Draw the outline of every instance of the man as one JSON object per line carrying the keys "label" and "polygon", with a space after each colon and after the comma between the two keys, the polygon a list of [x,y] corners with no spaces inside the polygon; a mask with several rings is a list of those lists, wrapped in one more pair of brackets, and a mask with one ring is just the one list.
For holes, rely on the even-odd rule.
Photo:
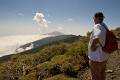
{"label": "man", "polygon": [[108,53],[106,53],[102,50],[102,46],[106,45],[105,44],[106,36],[106,30],[107,26],[105,24],[104,22],[103,24],[104,16],[102,12],[99,12],[95,13],[93,20],[94,19],[95,26],[94,24],[93,30],[90,36],[90,39],[88,47],[88,55],[90,68],[92,76],[92,80],[105,80],[105,72],[106,64],[108,57]]}

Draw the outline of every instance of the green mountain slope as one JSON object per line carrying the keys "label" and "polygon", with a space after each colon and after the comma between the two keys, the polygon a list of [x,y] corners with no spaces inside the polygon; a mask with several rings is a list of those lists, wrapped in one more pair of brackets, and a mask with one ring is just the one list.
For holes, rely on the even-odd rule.
{"label": "green mountain slope", "polygon": [[[66,77],[65,79],[73,79],[78,77],[78,74],[81,70],[82,69],[86,68],[88,61],[87,56],[86,58],[87,46],[87,38],[82,38],[80,39],[81,40],[77,39],[73,41],[68,43],[68,42],[62,42],[55,44],[47,45],[47,46],[40,49],[36,52],[34,52],[30,54],[17,54],[11,55],[10,59],[9,60],[4,62],[0,64],[0,80],[43,80],[51,77],[51,78],[56,75],[63,76],[59,74],[67,75],[62,77]],[[70,76],[71,78],[68,77],[68,78],[66,76]],[[67,40],[69,41],[69,39]]]}
{"label": "green mountain slope", "polygon": [[27,50],[23,52],[23,54],[28,53],[30,54],[31,52],[35,52],[39,50],[41,48],[48,45],[54,44],[58,44],[62,42],[70,43],[76,40],[80,39],[81,36],[71,35],[58,35],[60,36],[56,36],[44,38],[30,43],[28,43],[19,47],[19,48],[23,48],[24,49],[28,47],[32,44],[33,44],[33,48],[31,50]]}
{"label": "green mountain slope", "polygon": [[[58,35],[60,36],[56,36],[44,38],[36,41],[32,42],[33,45],[34,43],[34,48],[30,49],[31,50],[26,50],[22,52],[18,53],[22,55],[23,53],[23,55],[26,54],[33,54],[37,52],[44,47],[50,45],[62,43],[62,42],[69,43],[73,42],[80,39],[81,37],[82,36],[70,35]],[[9,55],[7,55],[0,58],[0,62],[8,61],[11,57],[13,54]],[[27,44],[21,46],[17,49],[22,48],[24,49],[30,46],[31,44],[31,43],[27,43]]]}

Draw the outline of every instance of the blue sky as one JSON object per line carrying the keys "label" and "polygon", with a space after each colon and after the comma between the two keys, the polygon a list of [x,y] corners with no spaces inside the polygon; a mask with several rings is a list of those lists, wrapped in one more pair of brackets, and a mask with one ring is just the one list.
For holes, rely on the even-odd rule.
{"label": "blue sky", "polygon": [[[91,31],[93,25],[94,25],[93,21],[93,17],[94,13],[98,11],[102,11],[106,17],[104,22],[110,27],[108,28],[113,28],[120,27],[120,0],[0,0],[0,36],[6,35],[25,34],[41,34],[54,31],[59,31],[65,33],[81,35],[84,35],[88,30]],[[38,12],[43,13],[48,23],[48,28],[45,28],[40,26],[33,21],[33,17],[34,17],[36,12]]]}

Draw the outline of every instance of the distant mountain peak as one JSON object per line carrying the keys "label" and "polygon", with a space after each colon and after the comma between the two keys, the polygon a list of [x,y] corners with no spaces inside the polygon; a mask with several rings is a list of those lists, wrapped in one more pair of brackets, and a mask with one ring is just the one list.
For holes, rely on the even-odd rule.
{"label": "distant mountain peak", "polygon": [[42,35],[53,35],[54,36],[65,35],[64,33],[57,31],[53,31],[55,32],[52,32],[44,34]]}

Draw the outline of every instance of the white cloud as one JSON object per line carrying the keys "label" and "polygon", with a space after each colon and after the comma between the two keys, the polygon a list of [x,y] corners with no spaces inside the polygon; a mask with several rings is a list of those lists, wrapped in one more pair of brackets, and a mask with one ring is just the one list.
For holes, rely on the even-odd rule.
{"label": "white cloud", "polygon": [[74,20],[72,18],[68,18],[66,21],[70,22]]}
{"label": "white cloud", "polygon": [[18,13],[19,16],[24,16],[24,14],[22,13]]}
{"label": "white cloud", "polygon": [[42,27],[47,28],[48,27],[48,23],[46,19],[45,18],[44,14],[42,13],[36,13],[34,17],[33,16],[33,20],[37,22],[39,26],[40,25]]}
{"label": "white cloud", "polygon": [[63,30],[63,27],[59,26],[58,29],[59,30]]}

